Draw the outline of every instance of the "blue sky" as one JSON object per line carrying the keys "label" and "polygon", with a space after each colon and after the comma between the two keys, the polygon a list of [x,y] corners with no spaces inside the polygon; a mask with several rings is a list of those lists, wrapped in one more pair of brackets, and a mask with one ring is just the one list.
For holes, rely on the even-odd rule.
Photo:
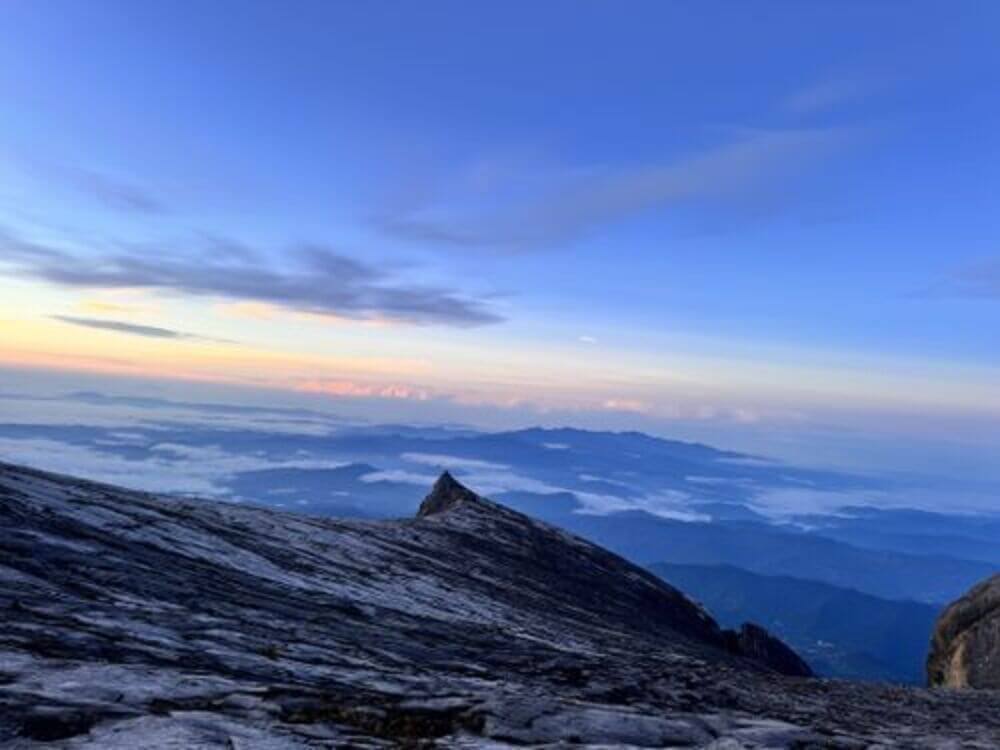
{"label": "blue sky", "polygon": [[705,421],[716,438],[751,422],[764,430],[847,430],[849,435],[936,435],[980,445],[1000,424],[1000,223],[995,193],[1000,177],[1000,55],[995,41],[1000,8],[989,3],[613,3],[607,2],[487,3],[14,2],[0,8],[0,359],[9,367],[169,378],[341,399],[425,403],[452,418],[484,421],[482,409],[512,413],[511,421],[561,420],[661,430]]}

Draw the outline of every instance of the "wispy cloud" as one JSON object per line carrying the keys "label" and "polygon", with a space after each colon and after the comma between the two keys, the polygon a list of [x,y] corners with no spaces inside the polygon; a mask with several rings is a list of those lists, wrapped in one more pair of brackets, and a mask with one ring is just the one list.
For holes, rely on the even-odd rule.
{"label": "wispy cloud", "polygon": [[52,319],[75,326],[158,339],[211,341],[219,344],[222,340],[167,328],[137,324],[122,321],[64,315],[52,315]]}
{"label": "wispy cloud", "polygon": [[889,84],[885,76],[843,76],[831,78],[811,84],[795,92],[786,98],[782,104],[782,108],[789,113],[800,115],[810,115],[828,111],[844,104],[864,98],[874,93]]}
{"label": "wispy cloud", "polygon": [[1000,259],[991,259],[965,266],[953,272],[947,277],[915,293],[913,297],[934,298],[960,298],[990,300],[1000,300]]}
{"label": "wispy cloud", "polygon": [[441,247],[523,250],[549,246],[580,237],[598,228],[650,212],[692,204],[712,206],[721,210],[731,210],[734,204],[757,200],[761,191],[823,159],[853,139],[856,133],[847,128],[817,128],[788,130],[744,131],[733,141],[671,163],[618,167],[593,166],[539,171],[532,175],[520,174],[507,185],[491,181],[482,189],[474,179],[461,180],[435,202],[428,202],[423,195],[407,208],[397,208],[377,218],[376,223],[388,235],[422,244]]}
{"label": "wispy cloud", "polygon": [[148,191],[136,185],[93,170],[74,166],[58,168],[59,176],[70,186],[112,209],[120,211],[150,215],[165,212],[165,206]]}
{"label": "wispy cloud", "polygon": [[128,247],[112,252],[70,252],[57,247],[27,241],[0,231],[0,265],[7,265],[16,273],[66,287],[89,289],[127,289],[164,290],[198,296],[269,303],[295,311],[354,319],[457,326],[476,326],[499,322],[503,319],[479,300],[446,288],[401,281],[388,271],[318,245],[297,247],[283,254],[284,266],[278,267],[251,250],[233,243],[214,243],[194,251]]}
{"label": "wispy cloud", "polygon": [[124,176],[119,172],[104,165],[84,164],[73,159],[62,161],[43,156],[42,150],[13,148],[8,145],[5,149],[0,146],[0,157],[7,160],[32,179],[45,185],[46,190],[69,191],[113,211],[150,217],[154,215],[168,213],[168,207],[156,193],[131,176]]}
{"label": "wispy cloud", "polygon": [[0,264],[5,263],[16,267],[20,265],[31,265],[57,261],[65,257],[65,253],[55,248],[39,243],[26,240],[0,227]]}

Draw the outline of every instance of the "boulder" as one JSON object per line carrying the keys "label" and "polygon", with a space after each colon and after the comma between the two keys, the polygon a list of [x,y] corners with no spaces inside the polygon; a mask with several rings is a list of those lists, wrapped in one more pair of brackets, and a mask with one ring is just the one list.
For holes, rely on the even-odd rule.
{"label": "boulder", "polygon": [[1000,573],[978,585],[944,610],[938,619],[933,633],[927,665],[928,684],[935,687],[1000,689]]}

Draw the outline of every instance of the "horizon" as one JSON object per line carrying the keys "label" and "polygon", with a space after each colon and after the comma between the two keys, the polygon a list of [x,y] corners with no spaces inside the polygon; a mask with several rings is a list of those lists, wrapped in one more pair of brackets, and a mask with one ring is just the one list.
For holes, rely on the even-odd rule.
{"label": "horizon", "polygon": [[1000,746],[1000,216],[1000,3],[927,0],[479,1],[7,0],[0,3],[0,606],[0,746],[147,747],[564,746],[599,747]]}
{"label": "horizon", "polygon": [[993,208],[1000,170],[1000,103],[987,94],[1000,83],[1000,55],[992,38],[1000,10],[992,5],[888,4],[635,4],[633,14],[602,3],[476,5],[440,1],[421,5],[297,3],[293,11],[269,4],[8,3],[0,13],[0,219],[0,393],[56,394],[80,391],[321,409],[376,423],[463,424],[488,431],[536,426],[638,431],[814,466],[1000,484],[1000,231]]}

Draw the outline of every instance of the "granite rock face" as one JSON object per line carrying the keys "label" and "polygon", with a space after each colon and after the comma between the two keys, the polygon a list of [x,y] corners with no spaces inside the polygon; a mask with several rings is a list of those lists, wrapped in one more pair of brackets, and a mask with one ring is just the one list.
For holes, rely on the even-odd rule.
{"label": "granite rock face", "polygon": [[927,663],[928,681],[931,686],[1000,690],[1000,573],[978,585],[946,609],[939,617],[932,637],[931,650]]}
{"label": "granite rock face", "polygon": [[0,748],[125,748],[554,747],[560,746],[753,748],[1000,747],[1000,699],[995,693],[938,691],[860,685],[784,676],[735,650],[705,611],[662,581],[593,545],[478,497],[445,477],[414,520],[387,522],[342,521],[304,517],[234,504],[173,500],[0,464]]}

